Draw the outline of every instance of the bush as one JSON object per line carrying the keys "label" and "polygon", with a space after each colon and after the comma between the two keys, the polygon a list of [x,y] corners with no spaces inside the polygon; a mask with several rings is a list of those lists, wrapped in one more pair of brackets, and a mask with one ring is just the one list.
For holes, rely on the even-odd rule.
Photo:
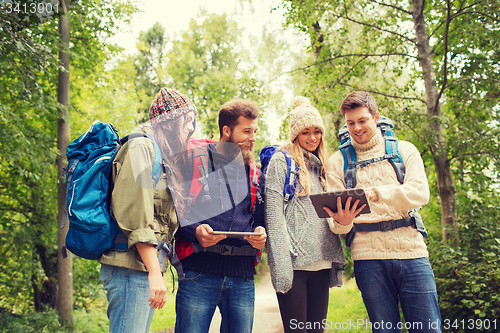
{"label": "bush", "polygon": [[56,310],[51,309],[41,312],[32,312],[20,315],[8,313],[0,313],[0,331],[7,333],[31,333],[29,332],[38,333],[63,333],[67,331],[59,324],[59,317]]}
{"label": "bush", "polygon": [[[460,226],[460,243],[458,249],[438,241],[431,241],[429,245],[430,257],[436,279],[443,325],[456,323],[455,327],[451,326],[448,331],[462,332],[470,324],[473,330],[489,331],[494,332],[498,331],[500,314],[500,259],[498,255],[500,248],[500,226],[497,221],[499,216],[497,208],[487,206],[476,201],[472,201],[467,204],[467,214]],[[488,318],[491,324],[491,329],[479,328],[479,323],[487,323]]]}

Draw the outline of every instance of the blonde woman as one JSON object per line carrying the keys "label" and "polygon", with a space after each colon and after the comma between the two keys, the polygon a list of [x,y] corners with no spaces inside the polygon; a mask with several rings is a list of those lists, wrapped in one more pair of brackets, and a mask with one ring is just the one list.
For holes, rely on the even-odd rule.
{"label": "blonde woman", "polygon": [[[266,227],[268,234],[266,246],[273,287],[276,291],[285,332],[323,332],[324,322],[327,313],[329,288],[342,285],[342,272],[345,265],[345,261],[339,237],[330,230],[327,219],[318,217],[308,194],[326,192],[325,170],[327,155],[323,138],[325,132],[323,121],[317,109],[313,107],[307,98],[298,96],[293,99],[290,117],[290,143],[279,149],[271,158],[266,175]],[[286,158],[293,158],[299,169],[298,180],[294,196],[286,204],[283,196],[287,169]],[[289,183],[294,185],[293,174]],[[345,211],[351,214],[356,212]]]}

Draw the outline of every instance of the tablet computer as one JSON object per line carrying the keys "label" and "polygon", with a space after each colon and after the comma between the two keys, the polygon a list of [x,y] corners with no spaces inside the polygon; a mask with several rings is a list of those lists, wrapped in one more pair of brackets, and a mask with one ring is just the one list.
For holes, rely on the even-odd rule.
{"label": "tablet computer", "polygon": [[254,236],[263,235],[263,232],[245,232],[227,231],[213,231],[212,234],[215,235],[226,235],[228,239],[229,238],[242,238],[245,236]]}
{"label": "tablet computer", "polygon": [[310,198],[318,216],[321,218],[325,218],[330,217],[327,212],[322,208],[326,206],[332,210],[332,212],[337,212],[337,198],[340,197],[342,198],[342,208],[345,209],[346,203],[348,197],[352,197],[351,206],[358,199],[361,201],[358,204],[358,208],[364,204],[367,204],[359,214],[366,214],[371,212],[367,198],[363,189],[347,189],[345,190],[330,192],[315,194],[310,194]]}

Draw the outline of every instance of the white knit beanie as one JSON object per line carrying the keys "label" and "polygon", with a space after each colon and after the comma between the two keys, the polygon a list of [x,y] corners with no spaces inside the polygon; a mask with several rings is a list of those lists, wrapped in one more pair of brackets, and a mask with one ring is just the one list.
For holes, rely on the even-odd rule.
{"label": "white knit beanie", "polygon": [[297,96],[293,98],[291,105],[290,120],[290,141],[293,142],[299,133],[306,128],[313,127],[318,127],[321,131],[323,135],[325,131],[324,124],[322,118],[318,110],[312,106],[310,101],[308,98],[301,96]]}

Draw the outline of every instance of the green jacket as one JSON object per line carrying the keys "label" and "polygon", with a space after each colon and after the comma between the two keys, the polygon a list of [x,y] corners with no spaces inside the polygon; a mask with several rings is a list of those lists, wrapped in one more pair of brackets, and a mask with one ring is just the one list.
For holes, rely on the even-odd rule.
{"label": "green jacket", "polygon": [[[124,252],[108,250],[100,257],[99,262],[103,264],[128,268],[140,271],[147,271],[135,246],[136,242],[157,245],[157,240],[165,242],[171,242],[174,234],[178,227],[178,222],[172,198],[167,188],[168,180],[164,171],[156,186],[153,188],[151,179],[154,156],[154,147],[151,139],[138,137],[131,140],[124,144],[118,152],[113,163],[113,172],[114,186],[111,202],[113,213],[120,228],[128,238],[128,251]],[[143,131],[153,135],[152,128],[145,127]],[[161,271],[166,272],[168,263],[166,259]]]}

